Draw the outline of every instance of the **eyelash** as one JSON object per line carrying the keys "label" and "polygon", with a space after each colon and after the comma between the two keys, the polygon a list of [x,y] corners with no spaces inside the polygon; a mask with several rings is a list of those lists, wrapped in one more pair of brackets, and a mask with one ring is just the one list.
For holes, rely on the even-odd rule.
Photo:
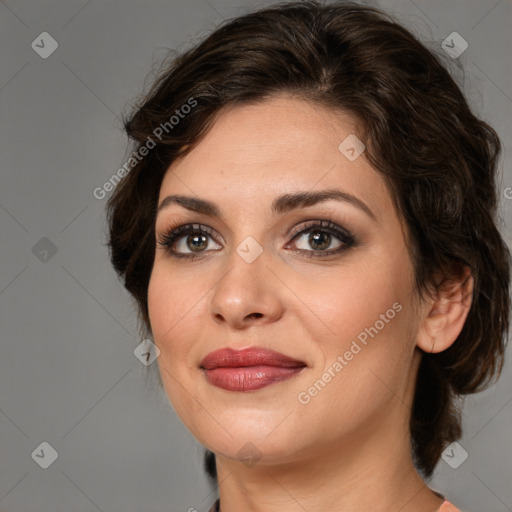
{"label": "eyelash", "polygon": [[[297,249],[302,253],[310,253],[305,257],[316,258],[320,258],[341,253],[353,247],[357,244],[356,238],[347,230],[336,225],[329,219],[328,221],[318,220],[303,224],[293,230],[291,242],[303,235],[313,232],[327,233],[333,235],[341,241],[343,245],[334,250],[328,251],[321,251]],[[181,238],[190,234],[199,234],[210,235],[216,243],[220,243],[215,238],[214,231],[206,226],[195,223],[193,224],[184,224],[174,229],[170,228],[169,230],[158,237],[157,243],[165,249],[167,253],[173,257],[178,259],[185,258],[191,260],[204,255],[206,251],[194,253],[178,253],[172,250],[172,246]]]}

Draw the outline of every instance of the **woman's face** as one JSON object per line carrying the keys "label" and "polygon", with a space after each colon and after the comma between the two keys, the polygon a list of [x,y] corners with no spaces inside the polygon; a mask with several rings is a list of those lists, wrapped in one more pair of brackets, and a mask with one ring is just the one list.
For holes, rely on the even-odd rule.
{"label": "woman's face", "polygon": [[[407,417],[419,355],[414,346],[418,322],[414,313],[413,270],[401,225],[382,177],[373,169],[354,143],[354,119],[303,101],[280,96],[256,105],[233,107],[222,114],[206,137],[186,157],[170,166],[161,186],[155,230],[157,240],[181,225],[192,224],[192,233],[182,232],[166,246],[158,244],[148,292],[149,314],[155,343],[161,351],[158,362],[167,397],[186,426],[202,444],[219,455],[242,459],[249,451],[263,463],[273,464],[333,450],[337,446],[361,447],[362,441],[407,431]],[[233,362],[238,368],[203,369],[200,364],[209,353],[225,348],[239,350],[254,347],[273,350],[302,363],[292,368],[244,367],[254,361]],[[161,202],[173,194],[213,203],[220,216],[172,201]],[[338,198],[312,201],[286,200],[297,194],[319,194],[324,191],[340,191]]]}

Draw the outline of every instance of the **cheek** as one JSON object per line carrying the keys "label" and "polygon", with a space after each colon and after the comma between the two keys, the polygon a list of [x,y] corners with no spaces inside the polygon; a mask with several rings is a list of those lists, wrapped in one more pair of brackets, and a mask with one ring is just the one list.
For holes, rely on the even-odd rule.
{"label": "cheek", "polygon": [[183,384],[190,378],[189,371],[197,371],[191,349],[194,345],[193,341],[198,338],[202,325],[200,317],[204,315],[204,304],[201,300],[204,295],[204,289],[190,285],[190,281],[155,264],[148,287],[148,304],[149,316],[155,344],[160,350],[160,355],[157,360],[165,391],[177,414],[184,419],[202,413],[199,407],[190,397],[189,393],[184,392]]}
{"label": "cheek", "polygon": [[392,309],[394,303],[398,302],[403,305],[408,293],[410,284],[404,271],[401,277],[397,276],[393,262],[387,262],[379,257],[372,260],[366,259],[359,264],[348,265],[333,272],[317,275],[314,280],[302,280],[294,284],[294,289],[299,297],[304,297],[305,313],[302,317],[309,318],[318,326],[318,337],[324,339],[328,345],[343,345],[344,341],[350,340],[364,329],[373,325],[384,314],[391,309],[388,316],[393,318],[396,311]]}
{"label": "cheek", "polygon": [[161,342],[162,333],[171,328],[176,310],[176,302],[174,299],[174,294],[166,277],[154,267],[148,287],[148,309],[151,326],[155,339],[155,343]]}
{"label": "cheek", "polygon": [[198,329],[201,324],[198,317],[203,314],[204,303],[201,298],[205,299],[204,290],[200,285],[193,285],[193,279],[185,279],[181,274],[164,271],[161,265],[156,265],[152,273],[148,288],[148,311],[155,343],[165,355],[171,352],[173,356],[181,352],[184,346],[192,346],[186,342],[194,333],[194,329]]}
{"label": "cheek", "polygon": [[[318,379],[330,382],[324,391],[321,383],[317,384],[322,396],[315,400],[315,405],[310,409],[321,415],[330,407],[329,403],[347,408],[354,416],[354,420],[365,414],[359,407],[362,402],[376,408],[389,399],[389,389],[400,387],[410,365],[414,352],[414,341],[409,329],[412,317],[411,302],[412,278],[408,261],[401,255],[381,253],[377,257],[354,263],[328,276],[317,279],[315,285],[308,281],[297,294],[307,298],[308,314],[303,316],[311,319],[311,325],[307,328],[316,350],[322,352],[318,359],[319,365],[309,383],[313,387]],[[351,397],[346,394],[349,389]]]}

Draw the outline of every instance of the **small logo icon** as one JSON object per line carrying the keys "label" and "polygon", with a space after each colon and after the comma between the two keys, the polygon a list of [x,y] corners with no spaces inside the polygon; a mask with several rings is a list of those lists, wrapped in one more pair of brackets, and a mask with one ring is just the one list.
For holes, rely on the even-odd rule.
{"label": "small logo icon", "polygon": [[349,160],[352,161],[356,160],[364,151],[366,147],[362,141],[354,134],[350,134],[342,141],[338,147],[339,151]]}
{"label": "small logo icon", "polygon": [[58,47],[57,41],[47,32],[42,32],[32,41],[31,46],[32,48],[41,58],[46,59],[51,56]]}
{"label": "small logo icon", "polygon": [[145,366],[149,366],[160,356],[160,350],[149,338],[144,340],[135,348],[134,353],[135,357],[141,361]]}
{"label": "small logo icon", "polygon": [[442,458],[452,469],[456,469],[461,466],[464,461],[468,458],[468,453],[460,444],[456,442],[452,442],[442,453]]}
{"label": "small logo icon", "polygon": [[452,32],[441,44],[443,49],[451,58],[455,59],[459,57],[468,47],[468,43],[460,34],[456,32]]}
{"label": "small logo icon", "polygon": [[58,454],[56,450],[47,442],[42,442],[32,453],[31,455],[33,459],[41,468],[46,469],[58,458]]}
{"label": "small logo icon", "polygon": [[45,263],[49,261],[57,252],[57,248],[52,241],[45,237],[42,237],[32,248],[32,252],[41,262]]}
{"label": "small logo icon", "polygon": [[252,237],[250,236],[245,239],[242,242],[236,249],[237,253],[248,263],[251,263],[255,260],[262,254],[263,250],[262,246]]}
{"label": "small logo icon", "polygon": [[251,442],[247,442],[237,453],[237,458],[241,461],[248,467],[252,467],[261,459],[262,455],[261,451]]}

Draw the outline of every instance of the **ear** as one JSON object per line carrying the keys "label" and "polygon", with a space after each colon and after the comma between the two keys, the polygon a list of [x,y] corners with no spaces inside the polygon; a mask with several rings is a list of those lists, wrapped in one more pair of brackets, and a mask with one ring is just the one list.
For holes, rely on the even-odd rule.
{"label": "ear", "polygon": [[457,338],[462,330],[471,306],[474,282],[469,267],[464,266],[460,277],[451,276],[445,277],[434,293],[434,299],[429,298],[422,309],[423,313],[417,336],[416,344],[422,350],[429,353],[439,353],[449,348]]}

